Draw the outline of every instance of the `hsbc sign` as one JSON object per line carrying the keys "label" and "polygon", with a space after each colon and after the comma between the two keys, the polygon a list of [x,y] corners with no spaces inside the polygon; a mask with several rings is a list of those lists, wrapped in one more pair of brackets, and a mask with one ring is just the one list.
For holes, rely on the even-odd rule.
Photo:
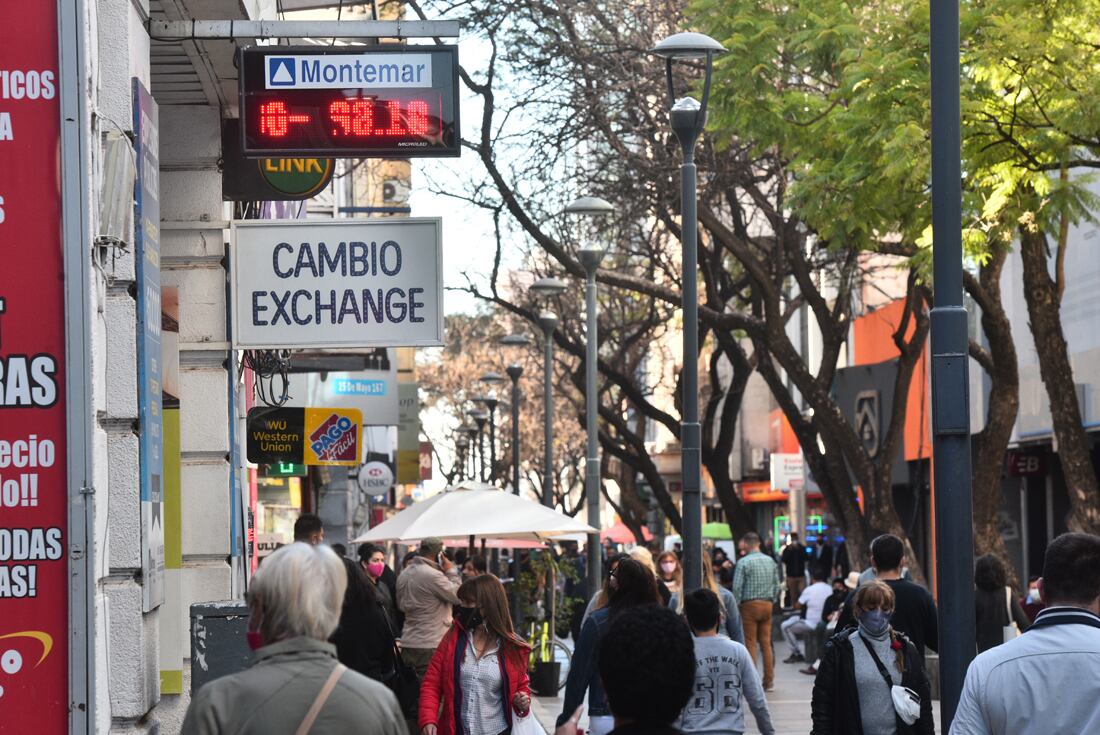
{"label": "hsbc sign", "polygon": [[386,494],[394,484],[394,474],[390,467],[384,462],[372,461],[361,466],[357,479],[361,490],[371,496],[380,496]]}

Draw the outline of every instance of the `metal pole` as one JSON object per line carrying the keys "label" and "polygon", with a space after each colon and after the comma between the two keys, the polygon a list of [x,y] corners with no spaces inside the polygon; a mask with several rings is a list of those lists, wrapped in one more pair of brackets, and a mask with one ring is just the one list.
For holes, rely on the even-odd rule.
{"label": "metal pole", "polygon": [[486,482],[485,446],[484,439],[484,421],[478,420],[478,456],[480,465],[479,476],[481,482]]}
{"label": "metal pole", "polygon": [[968,381],[968,321],[962,298],[959,0],[930,0],[932,198],[934,305],[931,313],[932,387],[932,412],[934,443],[934,490],[936,494],[937,574],[940,637],[941,721],[944,731],[951,727],[968,666],[974,655],[975,625],[974,615],[971,462]]}
{"label": "metal pole", "polygon": [[702,585],[701,506],[701,430],[698,407],[698,376],[697,211],[696,166],[694,162],[694,147],[706,119],[698,102],[690,98],[683,98],[674,105],[671,114],[672,126],[681,145],[683,158],[681,167],[683,320],[682,418],[681,429],[682,495],[682,522],[684,581],[684,591],[694,590]]}
{"label": "metal pole", "polygon": [[94,419],[93,390],[90,371],[85,367],[92,364],[92,334],[90,285],[90,194],[85,175],[90,169],[90,155],[84,131],[88,129],[87,97],[85,93],[86,67],[85,0],[58,0],[58,17],[60,136],[61,149],[62,239],[65,303],[65,379],[69,555],[68,646],[70,733],[93,732],[96,720],[95,593],[94,535],[95,523],[92,423]]}
{"label": "metal pole", "polygon": [[496,447],[495,428],[495,415],[496,403],[494,400],[489,406],[490,451],[489,460],[489,482],[494,483],[496,479],[495,454]]}
{"label": "metal pole", "polygon": [[522,366],[514,364],[507,368],[507,372],[512,382],[512,403],[511,412],[512,424],[511,428],[512,438],[512,451],[513,493],[520,495],[520,450],[519,427],[519,407],[520,397],[519,380],[523,372]]}
{"label": "metal pole", "polygon": [[553,335],[558,320],[556,316],[548,312],[544,312],[539,319],[544,335],[544,469],[542,503],[549,508],[554,506],[553,492],[554,478],[553,455],[553,408],[552,385]]}
{"label": "metal pole", "polygon": [[587,592],[590,600],[599,590],[602,583],[600,535],[601,524],[600,513],[600,484],[601,474],[598,444],[598,395],[597,378],[598,356],[598,309],[596,271],[603,253],[599,251],[581,251],[587,256],[582,261],[586,270],[586,372],[585,376],[586,422],[587,441],[585,487],[588,525],[596,529],[595,533],[588,534],[587,547]]}

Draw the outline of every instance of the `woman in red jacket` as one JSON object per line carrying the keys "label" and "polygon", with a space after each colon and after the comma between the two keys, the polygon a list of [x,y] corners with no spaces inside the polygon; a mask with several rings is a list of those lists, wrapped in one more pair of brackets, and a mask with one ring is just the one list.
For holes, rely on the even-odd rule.
{"label": "woman in red jacket", "polygon": [[514,716],[525,717],[529,715],[530,693],[527,669],[529,646],[514,633],[503,586],[497,577],[486,574],[466,580],[456,592],[462,606],[455,607],[453,624],[438,646],[421,685],[418,723],[423,735],[497,735],[510,732]]}

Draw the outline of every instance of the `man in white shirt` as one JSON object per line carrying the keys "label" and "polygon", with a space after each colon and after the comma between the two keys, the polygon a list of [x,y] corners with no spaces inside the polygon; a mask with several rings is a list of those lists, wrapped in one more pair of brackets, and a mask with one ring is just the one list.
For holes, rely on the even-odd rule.
{"label": "man in white shirt", "polygon": [[1038,589],[1046,606],[1025,634],[977,655],[968,669],[956,714],[950,729],[951,735],[1046,735],[1056,733],[1100,733],[1100,537],[1081,533],[1066,533],[1056,538],[1047,548]]}
{"label": "man in white shirt", "polygon": [[833,592],[831,586],[825,582],[827,570],[819,565],[813,565],[812,574],[813,583],[801,593],[798,599],[798,606],[805,610],[805,617],[792,617],[781,623],[781,632],[791,647],[791,654],[783,663],[795,663],[804,661],[804,645],[799,637],[805,635],[813,634],[821,618],[825,602]]}

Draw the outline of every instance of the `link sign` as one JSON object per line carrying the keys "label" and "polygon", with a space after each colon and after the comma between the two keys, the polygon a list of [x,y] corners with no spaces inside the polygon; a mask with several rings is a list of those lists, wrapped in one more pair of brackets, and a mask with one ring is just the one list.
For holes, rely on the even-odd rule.
{"label": "link sign", "polygon": [[442,345],[443,313],[441,262],[441,221],[438,217],[376,220],[306,221],[241,221],[233,224],[231,255],[233,346],[238,349],[356,348]]}

